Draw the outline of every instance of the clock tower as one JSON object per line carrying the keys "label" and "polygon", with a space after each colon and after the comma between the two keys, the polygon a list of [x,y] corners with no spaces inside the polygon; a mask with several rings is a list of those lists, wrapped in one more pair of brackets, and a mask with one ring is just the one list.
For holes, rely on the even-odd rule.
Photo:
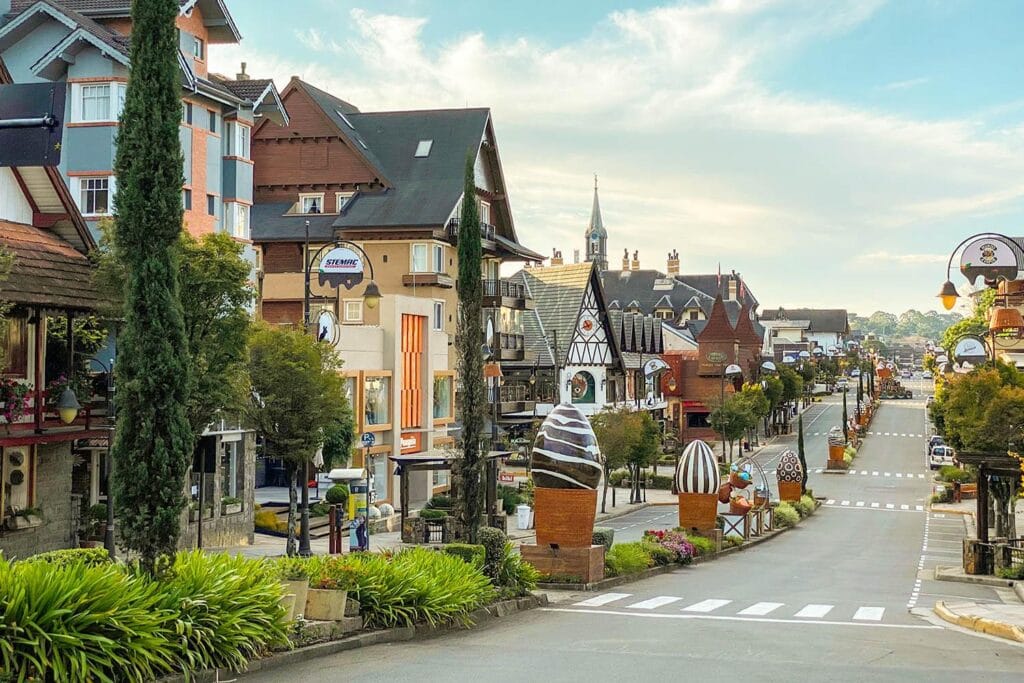
{"label": "clock tower", "polygon": [[585,247],[586,261],[596,263],[598,272],[608,270],[607,249],[607,232],[603,224],[599,203],[597,177],[595,173],[594,180],[594,193],[591,218],[589,225],[585,233]]}

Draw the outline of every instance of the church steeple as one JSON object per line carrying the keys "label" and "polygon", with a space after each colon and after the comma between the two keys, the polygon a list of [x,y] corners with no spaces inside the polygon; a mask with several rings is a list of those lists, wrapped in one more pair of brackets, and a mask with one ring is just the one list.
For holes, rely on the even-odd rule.
{"label": "church steeple", "polygon": [[608,270],[607,251],[607,232],[604,226],[599,203],[597,174],[594,178],[594,192],[591,217],[589,225],[585,233],[586,261],[595,262],[599,271]]}

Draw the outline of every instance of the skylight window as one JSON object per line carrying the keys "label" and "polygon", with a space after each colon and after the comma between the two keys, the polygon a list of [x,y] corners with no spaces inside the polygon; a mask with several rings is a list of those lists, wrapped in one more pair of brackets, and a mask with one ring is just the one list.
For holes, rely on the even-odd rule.
{"label": "skylight window", "polygon": [[433,139],[429,140],[419,140],[414,156],[418,158],[423,158],[428,157],[432,147]]}
{"label": "skylight window", "polygon": [[348,127],[354,130],[355,129],[353,125],[343,112],[340,110],[335,110],[338,115],[344,122]]}

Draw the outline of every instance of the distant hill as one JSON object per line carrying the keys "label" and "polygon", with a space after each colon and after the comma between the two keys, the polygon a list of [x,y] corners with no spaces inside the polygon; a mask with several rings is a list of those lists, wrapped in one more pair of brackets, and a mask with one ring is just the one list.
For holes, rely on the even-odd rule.
{"label": "distant hill", "polygon": [[915,337],[931,340],[938,340],[947,327],[963,319],[959,313],[940,313],[934,310],[923,313],[912,309],[898,315],[882,311],[876,311],[866,318],[850,313],[849,320],[851,331],[858,331],[866,335],[872,333],[884,339],[899,340]]}

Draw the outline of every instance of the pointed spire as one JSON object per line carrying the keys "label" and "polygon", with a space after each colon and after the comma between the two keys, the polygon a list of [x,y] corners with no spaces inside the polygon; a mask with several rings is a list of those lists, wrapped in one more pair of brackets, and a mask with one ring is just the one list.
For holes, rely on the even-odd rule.
{"label": "pointed spire", "polygon": [[608,237],[604,227],[600,207],[598,193],[598,183],[597,176],[595,173],[594,180],[594,193],[591,216],[589,226],[586,232],[588,238],[595,232],[601,237]]}

